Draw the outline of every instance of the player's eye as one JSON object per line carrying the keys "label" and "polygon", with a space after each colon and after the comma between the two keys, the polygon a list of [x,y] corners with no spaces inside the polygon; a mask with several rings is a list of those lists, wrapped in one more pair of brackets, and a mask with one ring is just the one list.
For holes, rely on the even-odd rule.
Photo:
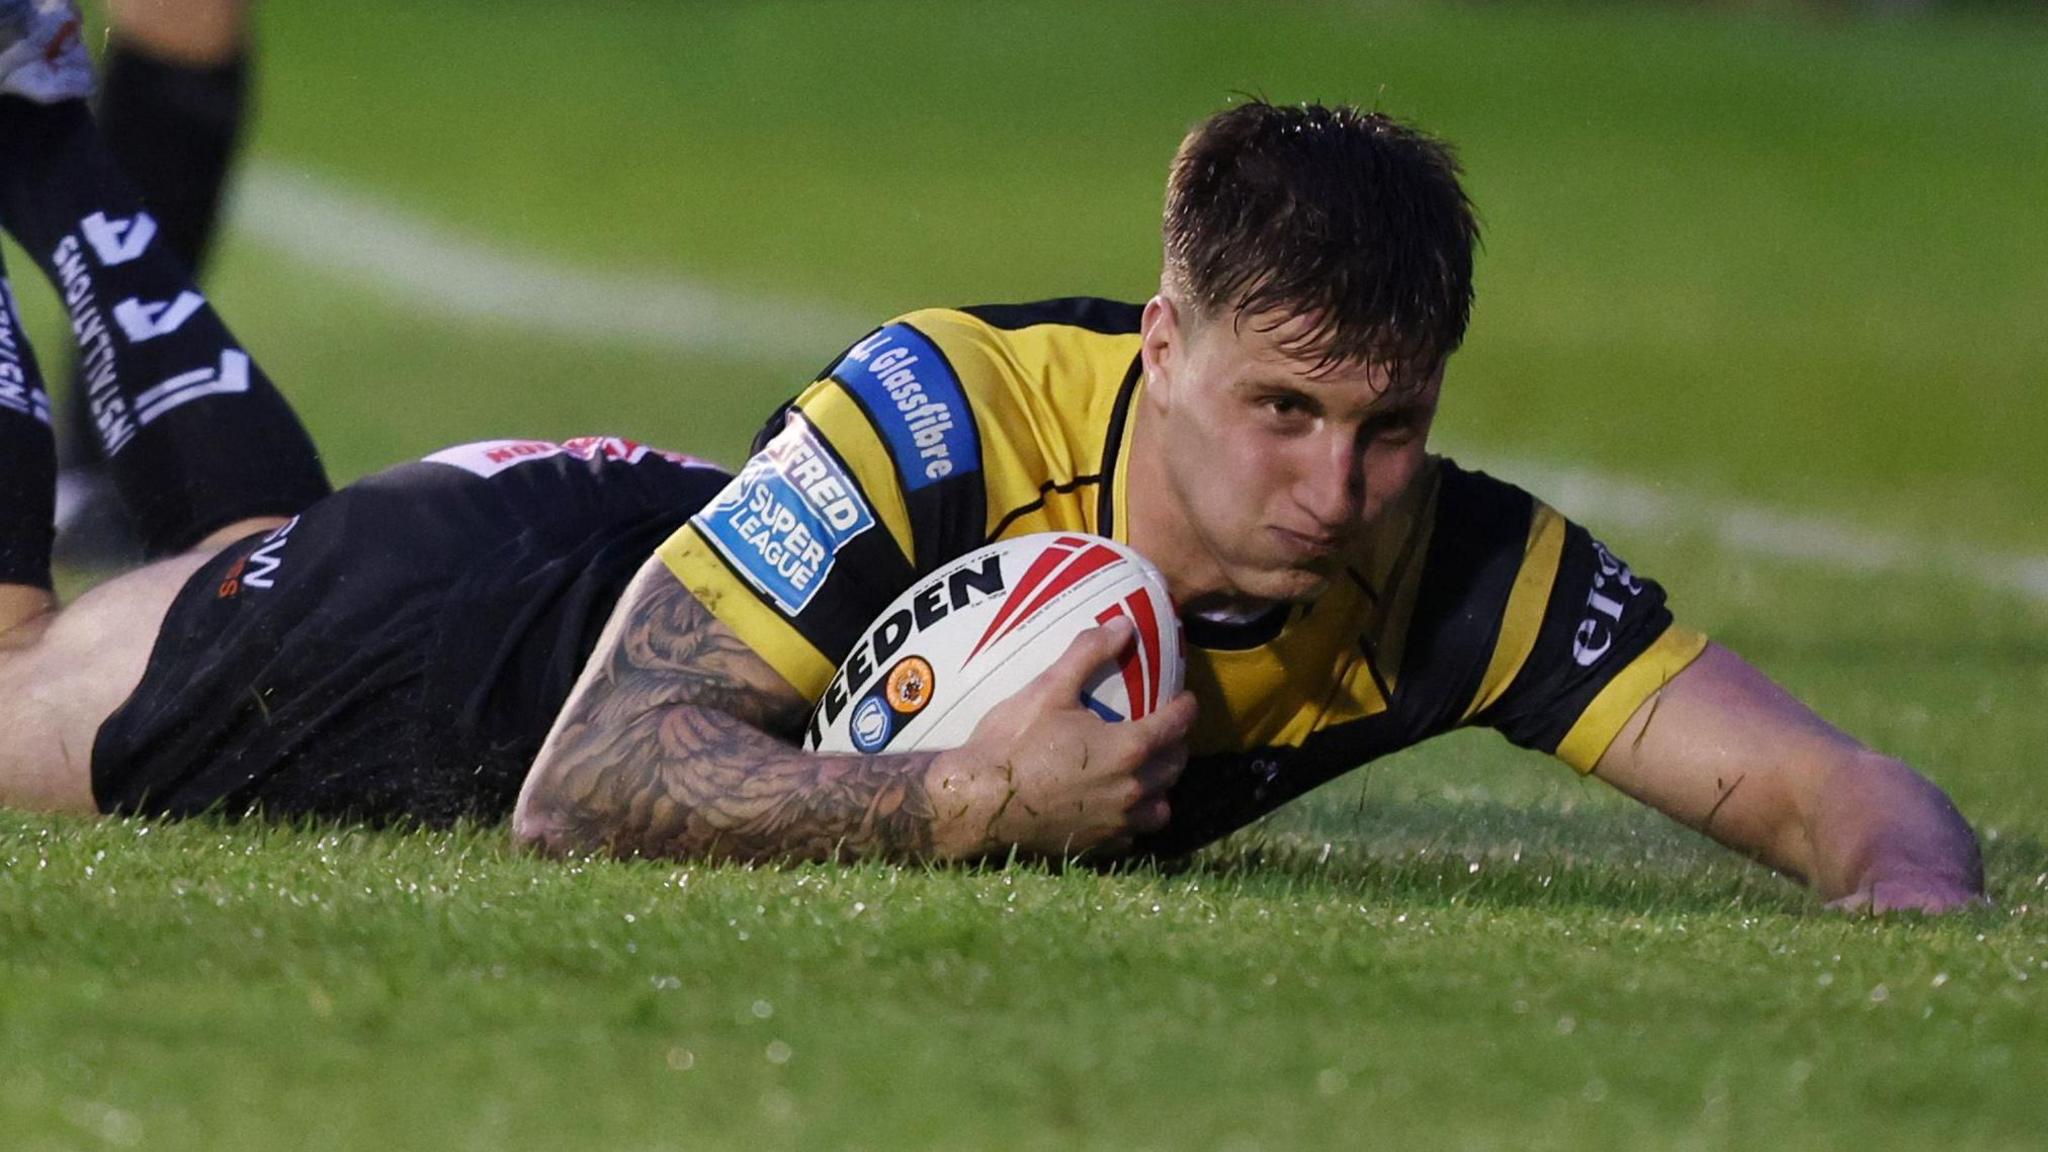
{"label": "player's eye", "polygon": [[1372,437],[1382,443],[1397,446],[1405,445],[1414,441],[1421,435],[1426,424],[1426,418],[1418,413],[1394,417],[1374,425],[1371,430]]}
{"label": "player's eye", "polygon": [[1272,395],[1260,399],[1259,404],[1260,408],[1272,416],[1283,419],[1292,419],[1306,414],[1308,410],[1297,398],[1283,395]]}

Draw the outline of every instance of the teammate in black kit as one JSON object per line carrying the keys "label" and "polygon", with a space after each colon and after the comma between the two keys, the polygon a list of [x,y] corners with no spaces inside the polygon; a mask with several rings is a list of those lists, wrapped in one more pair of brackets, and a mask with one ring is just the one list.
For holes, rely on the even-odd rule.
{"label": "teammate in black kit", "polygon": [[[649,553],[729,478],[712,465],[608,437],[557,444],[513,440],[463,446],[332,491],[310,439],[257,364],[233,341],[98,138],[82,99],[90,76],[61,5],[0,5],[0,129],[0,221],[56,284],[81,344],[81,374],[116,483],[138,522],[152,563],[90,592],[60,614],[49,591],[54,460],[47,395],[9,299],[0,311],[0,725],[0,799],[13,806],[177,815],[212,809],[441,822],[463,815],[502,818],[620,591]],[[37,37],[7,44],[7,19],[26,20]]]}
{"label": "teammate in black kit", "polygon": [[[109,0],[103,7],[108,26],[103,78],[95,114],[110,151],[138,189],[159,230],[160,241],[197,277],[212,241],[231,165],[250,104],[251,0]],[[61,562],[92,567],[118,566],[138,559],[136,531],[107,475],[89,404],[89,390],[74,378],[68,406],[69,424],[61,422],[57,553]]]}
{"label": "teammate in black kit", "polygon": [[[331,494],[303,428],[172,261],[96,139],[83,103],[90,70],[61,0],[0,0],[0,219],[57,285],[72,313],[101,442],[156,560],[56,613],[49,580],[50,433],[37,370],[8,314],[0,353],[0,804],[173,815],[209,809],[376,819],[512,815],[513,835],[542,849],[683,857],[936,859],[1188,850],[1360,760],[1469,722],[1548,752],[1851,906],[1943,909],[1981,896],[1975,838],[1938,788],[1824,723],[1728,650],[1675,626],[1659,591],[1578,528],[1511,487],[1429,456],[1425,443],[1446,361],[1462,337],[1470,303],[1471,215],[1443,146],[1387,118],[1346,109],[1241,106],[1212,118],[1185,141],[1170,183],[1162,291],[1144,305],[917,312],[865,338],[765,431],[775,442],[736,477],[619,441],[498,442],[455,448]],[[1108,724],[1079,704],[1079,684],[1131,640],[1115,624],[1093,630],[954,750],[867,756],[806,755],[790,743],[844,650],[896,589],[986,538],[1038,524],[1117,535],[1157,563],[1191,624],[1190,690],[1143,719]],[[776,562],[784,529],[831,547],[800,573]]]}

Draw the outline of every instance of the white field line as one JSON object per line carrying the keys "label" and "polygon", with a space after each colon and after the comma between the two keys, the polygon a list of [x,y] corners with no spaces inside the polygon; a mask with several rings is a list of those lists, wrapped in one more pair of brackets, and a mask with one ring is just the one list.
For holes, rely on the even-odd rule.
{"label": "white field line", "polygon": [[[593,272],[535,258],[420,218],[385,202],[273,163],[251,162],[240,174],[233,224],[265,248],[366,288],[424,315],[504,324],[553,338],[672,354],[716,354],[747,361],[813,366],[874,322],[836,306],[781,297],[745,297],[668,275]],[[1547,462],[1492,460],[1487,465],[1533,490],[1570,516],[1603,529],[1701,532],[1731,553],[1855,573],[1934,573],[2048,604],[2048,555],[2013,554],[1914,539],[1833,519],[1719,499]]]}
{"label": "white field line", "polygon": [[872,326],[872,320],[840,308],[779,297],[749,298],[673,277],[588,271],[532,257],[418,217],[393,205],[275,163],[254,161],[238,173],[232,225],[264,247],[365,287],[420,314],[506,325],[566,341],[675,354],[715,354],[753,362],[800,363],[811,369]]}
{"label": "white field line", "polygon": [[1674,529],[1701,533],[1732,554],[1786,561],[1849,573],[1912,573],[1941,575],[2048,605],[2048,556],[1997,552],[1957,543],[1911,538],[1826,517],[1705,497],[1670,488],[1546,462],[1501,459],[1487,462],[1573,518],[1602,530],[1668,531]]}

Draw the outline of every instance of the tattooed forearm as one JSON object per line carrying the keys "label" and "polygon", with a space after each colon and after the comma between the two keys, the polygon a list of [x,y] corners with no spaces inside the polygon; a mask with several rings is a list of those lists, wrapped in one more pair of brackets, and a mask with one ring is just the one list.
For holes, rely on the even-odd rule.
{"label": "tattooed forearm", "polygon": [[554,851],[606,850],[623,855],[741,859],[920,858],[932,853],[934,808],[924,783],[931,755],[869,757],[806,755],[782,740],[800,731],[808,705],[656,562],[629,587],[532,772],[517,817],[519,835]]}

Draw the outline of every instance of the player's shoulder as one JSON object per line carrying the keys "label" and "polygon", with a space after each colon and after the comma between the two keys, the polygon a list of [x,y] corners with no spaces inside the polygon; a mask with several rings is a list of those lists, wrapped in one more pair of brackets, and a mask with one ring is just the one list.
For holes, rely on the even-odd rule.
{"label": "player's shoulder", "polygon": [[1093,297],[1071,297],[1037,302],[922,309],[899,316],[853,347],[834,373],[846,379],[842,369],[865,360],[870,349],[882,352],[900,344],[925,343],[945,361],[976,403],[997,404],[1010,397],[1057,395],[1070,402],[1095,391],[1112,391],[1122,382],[1137,354],[1142,306]]}
{"label": "player's shoulder", "polygon": [[840,390],[863,413],[898,464],[907,464],[906,486],[913,487],[972,469],[982,470],[989,488],[988,508],[995,512],[1036,500],[1046,486],[1060,487],[1099,470],[1137,376],[1141,306],[1091,297],[1077,297],[1028,303],[920,309],[897,316],[853,344],[827,370],[822,385]]}
{"label": "player's shoulder", "polygon": [[1436,487],[1436,518],[1439,526],[1454,534],[1467,537],[1479,537],[1509,525],[1523,531],[1541,502],[1518,484],[1477,469],[1467,468],[1448,456],[1436,456],[1431,461]]}

